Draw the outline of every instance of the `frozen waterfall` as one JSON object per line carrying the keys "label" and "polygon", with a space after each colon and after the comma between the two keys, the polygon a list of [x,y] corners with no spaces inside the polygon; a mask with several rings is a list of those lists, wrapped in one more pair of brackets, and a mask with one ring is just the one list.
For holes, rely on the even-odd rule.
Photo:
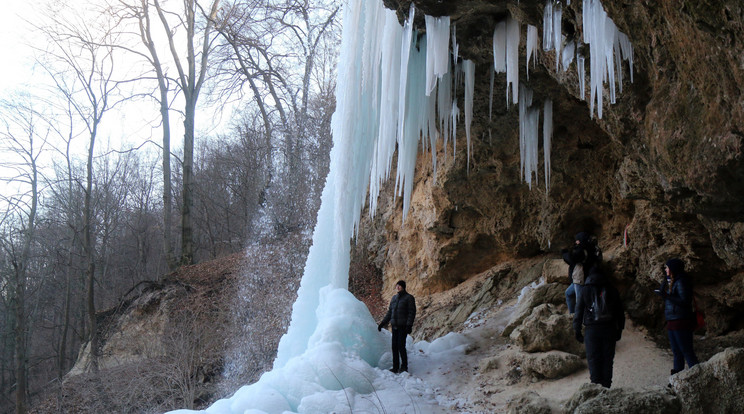
{"label": "frozen waterfall", "polygon": [[[397,196],[403,197],[403,219],[410,208],[418,151],[430,151],[436,177],[438,140],[442,140],[445,151],[451,138],[454,152],[459,114],[458,87],[463,86],[467,165],[470,169],[473,111],[476,77],[474,61],[459,59],[455,25],[448,17],[425,17],[427,36],[419,36],[413,24],[415,13],[413,5],[402,27],[394,11],[386,9],[380,0],[349,0],[344,3],[343,32],[339,61],[335,112],[332,120],[333,142],[330,167],[303,276],[287,333],[282,337],[272,371],[265,373],[258,382],[241,388],[231,397],[218,401],[203,412],[217,414],[328,412],[352,408],[372,412],[370,393],[393,395],[401,391],[387,387],[379,367],[390,340],[388,332],[379,333],[368,309],[348,292],[350,240],[357,230],[367,194],[369,194],[370,215],[374,213],[382,184],[390,179],[394,154],[397,149],[395,188]],[[493,35],[493,69],[489,75],[506,72],[506,106],[519,103],[520,174],[530,188],[538,175],[540,102],[542,102],[544,175],[547,196],[550,185],[550,162],[553,133],[553,101],[545,97],[538,99],[528,85],[519,80],[520,22],[510,16],[496,24]],[[632,82],[633,51],[628,36],[620,33],[597,0],[583,0],[584,43],[589,43],[591,112],[596,102],[598,118],[602,117],[604,79],[608,81],[611,101],[616,99],[615,84],[622,93],[622,63],[628,60]],[[556,50],[556,71],[572,64],[575,50],[582,97],[584,92],[584,58],[577,38],[566,44],[561,31],[561,5],[552,0],[546,2],[542,40],[544,50]],[[526,65],[536,62],[538,51],[536,26],[527,26]],[[429,400],[411,402],[425,413]]]}

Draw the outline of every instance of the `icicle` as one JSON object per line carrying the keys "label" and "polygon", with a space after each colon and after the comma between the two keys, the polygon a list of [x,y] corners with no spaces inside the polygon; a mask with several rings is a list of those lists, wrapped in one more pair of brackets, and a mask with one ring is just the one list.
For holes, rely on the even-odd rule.
{"label": "icicle", "polygon": [[494,67],[494,71],[498,73],[503,73],[507,71],[506,62],[507,26],[506,21],[499,21],[496,25],[493,36],[493,49]]}
{"label": "icicle", "polygon": [[447,155],[447,150],[449,139],[451,134],[451,130],[450,126],[451,120],[452,88],[452,76],[451,72],[447,72],[439,82],[437,93],[437,100],[439,125],[439,129],[441,133],[445,155],[445,160]]}
{"label": "icicle", "polygon": [[406,120],[405,115],[407,83],[408,81],[408,65],[409,63],[413,38],[413,21],[415,14],[415,8],[412,2],[409,12],[409,17],[404,24],[402,40],[400,51],[401,55],[400,66],[400,73],[399,98],[398,102],[399,106],[398,110],[399,114],[398,119],[398,131],[396,135],[397,140],[401,141],[405,128]]}
{"label": "icicle", "polygon": [[493,71],[489,71],[490,73],[490,79],[489,100],[489,124],[492,120],[493,98],[494,87],[495,77],[495,71],[491,70]]}
{"label": "icicle", "polygon": [[561,61],[562,67],[564,72],[568,70],[569,65],[570,65],[574,58],[575,50],[575,41],[570,41],[562,51]]}
{"label": "icicle", "polygon": [[465,73],[465,102],[464,106],[465,110],[465,120],[467,155],[467,171],[469,172],[470,155],[471,147],[471,127],[473,111],[474,82],[475,72],[475,64],[470,60],[463,60],[463,69]]}
{"label": "icicle", "polygon": [[410,206],[410,202],[413,186],[416,160],[417,156],[419,139],[425,140],[431,132],[429,129],[432,121],[428,117],[433,117],[432,110],[432,102],[435,98],[426,96],[426,77],[420,75],[426,71],[426,59],[425,50],[427,46],[427,37],[421,37],[418,48],[412,48],[408,67],[405,103],[405,123],[402,136],[398,136],[398,163],[396,181],[396,193],[403,198],[403,221],[407,216]]}
{"label": "icicle", "polygon": [[553,0],[546,0],[545,8],[543,15],[543,50],[548,51],[553,50],[554,46],[553,41]]}
{"label": "icicle", "polygon": [[610,95],[610,103],[613,104],[616,102],[616,85],[615,68],[613,59],[614,53],[614,41],[617,33],[617,29],[611,19],[607,18],[605,19],[604,34],[604,51],[606,60],[605,65],[607,72],[607,81],[609,85]]}
{"label": "icicle", "polygon": [[553,46],[555,50],[556,64],[556,72],[560,71],[559,70],[559,64],[561,59],[562,37],[562,10],[561,6],[558,2],[554,7],[553,12],[553,26],[552,30],[553,38]]}
{"label": "icicle", "polygon": [[551,166],[551,145],[553,129],[553,104],[551,99],[547,99],[544,103],[544,109],[543,113],[544,117],[543,126],[543,137],[544,163],[545,187],[546,199],[550,188]]}
{"label": "icicle", "polygon": [[454,73],[452,77],[452,98],[451,109],[449,112],[451,119],[451,135],[453,146],[453,161],[456,156],[456,137],[457,123],[459,119],[459,109],[457,105],[457,88],[461,78],[461,66],[458,62],[458,55],[459,45],[456,39],[456,25],[453,25],[452,30],[453,60]]}
{"label": "icicle", "polygon": [[526,72],[528,80],[529,78],[529,64],[531,57],[533,60],[533,67],[537,62],[538,36],[537,31],[537,27],[532,25],[528,25],[527,30],[526,51],[527,49],[526,68]]}
{"label": "icicle", "polygon": [[380,103],[379,130],[375,152],[372,161],[369,195],[370,203],[369,213],[371,216],[375,213],[381,184],[389,178],[395,146],[399,112],[398,112],[400,96],[398,90],[401,80],[400,72],[401,66],[400,48],[403,36],[403,29],[399,23],[395,12],[386,9],[384,28],[382,32],[380,67],[389,69],[380,71],[381,80],[380,85]]}
{"label": "icicle", "polygon": [[620,84],[620,88],[622,92],[622,60],[629,60],[630,65],[631,81],[633,81],[632,58],[632,47],[626,35],[619,32],[615,24],[607,15],[599,0],[583,0],[583,9],[584,41],[590,45],[590,109],[593,117],[595,102],[597,107],[597,115],[601,120],[603,107],[603,86],[605,82],[609,82],[610,103],[616,102],[616,83]]}
{"label": "icicle", "polygon": [[512,95],[512,102],[516,105],[518,102],[519,81],[518,77],[519,71],[518,67],[519,55],[520,33],[520,25],[518,21],[510,16],[507,19],[506,26],[507,38],[506,47],[506,58],[507,66],[506,70],[507,74],[507,88],[506,92],[507,100],[507,107],[509,102],[509,85],[511,85]]}
{"label": "icicle", "polygon": [[585,100],[585,79],[586,75],[585,68],[585,58],[579,53],[577,53],[577,73],[579,84],[579,89],[580,95],[582,100]]}
{"label": "icicle", "polygon": [[634,73],[633,64],[633,49],[629,39],[627,35],[623,33],[618,33],[618,41],[620,45],[623,60],[628,60],[629,64],[630,82],[633,83],[633,71]]}
{"label": "icicle", "polygon": [[452,102],[451,116],[452,120],[451,124],[452,126],[452,131],[453,153],[453,160],[456,156],[456,135],[457,123],[459,119],[459,109],[457,105],[457,101],[455,98]]}
{"label": "icicle", "polygon": [[450,24],[450,16],[438,17],[434,17],[425,15],[427,44],[426,79],[426,95],[429,96],[436,85],[436,80],[441,78],[448,70],[449,66],[448,62],[449,54]]}
{"label": "icicle", "polygon": [[523,180],[526,181],[531,190],[532,174],[537,175],[538,134],[539,114],[539,109],[531,108],[533,91],[520,83],[519,91],[521,96],[519,100],[520,143],[520,174]]}
{"label": "icicle", "polygon": [[453,66],[458,64],[457,63],[459,51],[459,45],[456,40],[456,24],[453,24],[452,27],[452,42],[451,40],[453,50],[452,53],[453,62]]}

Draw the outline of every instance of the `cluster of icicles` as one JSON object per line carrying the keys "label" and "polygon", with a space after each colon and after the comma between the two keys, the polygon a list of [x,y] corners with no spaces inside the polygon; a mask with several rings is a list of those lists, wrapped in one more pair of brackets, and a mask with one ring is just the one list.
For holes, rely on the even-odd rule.
{"label": "cluster of icicles", "polygon": [[[437,170],[436,147],[437,139],[442,139],[446,156],[451,139],[453,154],[456,149],[456,133],[460,112],[458,101],[458,87],[464,86],[464,117],[468,171],[470,162],[475,66],[473,61],[459,59],[455,25],[451,26],[449,16],[437,17],[425,16],[426,36],[419,36],[413,27],[414,7],[412,3],[406,23],[401,27],[394,12],[385,8],[381,1],[351,2],[356,4],[347,16],[359,30],[354,59],[340,64],[347,67],[339,72],[355,73],[360,84],[351,85],[344,91],[339,91],[349,103],[354,100],[355,114],[340,114],[344,134],[364,134],[372,144],[365,150],[371,157],[360,157],[359,162],[369,162],[370,213],[375,211],[381,184],[389,178],[396,144],[398,149],[396,185],[396,195],[403,197],[403,220],[408,213],[419,140],[425,151],[431,150],[434,178]],[[519,104],[520,142],[520,171],[522,179],[532,188],[533,175],[537,178],[540,107],[533,104],[533,91],[519,80],[520,23],[510,16],[495,25],[493,37],[493,70],[491,74],[491,102],[488,113],[491,118],[494,73],[506,73],[506,104]],[[622,90],[622,61],[628,61],[632,80],[632,47],[627,36],[620,32],[604,10],[599,0],[583,0],[583,43],[588,44],[590,53],[590,103],[592,117],[596,103],[598,117],[602,118],[603,86],[608,83],[611,104],[615,102],[615,84]],[[579,39],[567,39],[561,32],[562,5],[559,1],[547,0],[544,11],[542,46],[544,51],[555,50],[556,72],[566,71],[575,58],[579,82],[579,96],[585,97],[585,59],[580,52]],[[545,188],[548,195],[550,180],[550,152],[552,132],[552,100],[547,98],[543,100],[543,149]],[[528,24],[526,36],[526,58],[528,79],[530,62],[536,64],[538,45],[538,28]]]}

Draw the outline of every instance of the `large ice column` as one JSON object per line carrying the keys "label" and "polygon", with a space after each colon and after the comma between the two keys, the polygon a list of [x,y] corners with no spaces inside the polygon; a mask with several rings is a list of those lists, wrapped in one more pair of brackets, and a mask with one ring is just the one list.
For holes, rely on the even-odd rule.
{"label": "large ice column", "polygon": [[[378,102],[379,59],[365,57],[365,36],[378,34],[373,25],[385,20],[385,10],[380,1],[349,1],[344,9],[344,31],[339,58],[338,79],[336,90],[336,109],[332,121],[334,144],[331,150],[329,174],[321,197],[321,204],[311,246],[296,301],[292,307],[292,319],[286,334],[280,340],[274,369],[282,368],[292,358],[301,354],[307,349],[309,340],[318,325],[318,320],[315,310],[319,307],[321,287],[330,286],[344,289],[348,288],[350,239],[357,225],[369,182],[371,162],[377,136],[378,112],[373,103]],[[367,50],[373,47],[367,43]]]}

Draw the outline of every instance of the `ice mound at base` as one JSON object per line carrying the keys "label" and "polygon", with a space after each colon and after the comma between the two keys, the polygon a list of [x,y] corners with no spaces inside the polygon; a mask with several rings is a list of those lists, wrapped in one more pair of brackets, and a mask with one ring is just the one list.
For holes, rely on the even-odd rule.
{"label": "ice mound at base", "polygon": [[[307,349],[303,354],[292,358],[282,367],[266,373],[256,383],[242,387],[232,397],[220,400],[203,411],[177,410],[169,414],[203,413],[214,414],[328,413],[335,412],[384,412],[390,413],[419,412],[441,412],[441,399],[423,381],[408,374],[395,375],[387,371],[391,363],[390,345],[391,335],[389,331],[377,332],[377,325],[366,306],[345,289],[326,286],[320,290],[320,304],[316,311],[319,322],[309,341]],[[407,347],[411,364],[422,366],[439,363],[444,355],[463,352],[468,341],[460,334],[451,333],[432,342],[423,341],[413,344],[409,335]]]}

